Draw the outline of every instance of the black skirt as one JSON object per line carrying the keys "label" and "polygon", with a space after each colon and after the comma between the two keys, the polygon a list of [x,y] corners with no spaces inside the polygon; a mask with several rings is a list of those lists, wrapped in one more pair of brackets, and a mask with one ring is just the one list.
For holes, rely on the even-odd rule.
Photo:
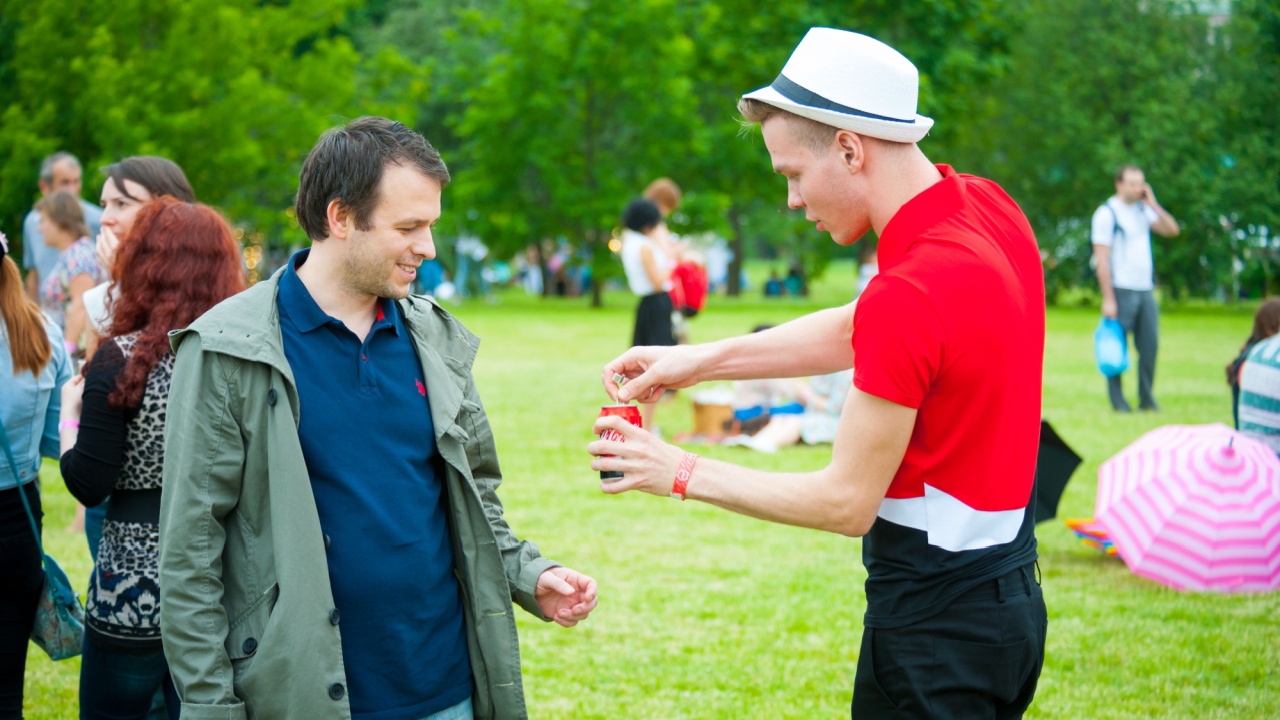
{"label": "black skirt", "polygon": [[670,346],[676,344],[672,325],[673,304],[669,294],[664,291],[644,296],[637,307],[636,320],[632,344],[634,346]]}

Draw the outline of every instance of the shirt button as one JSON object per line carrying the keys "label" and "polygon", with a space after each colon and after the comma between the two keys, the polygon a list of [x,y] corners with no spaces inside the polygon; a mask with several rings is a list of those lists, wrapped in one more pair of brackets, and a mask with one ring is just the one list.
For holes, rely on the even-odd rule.
{"label": "shirt button", "polygon": [[256,638],[250,637],[243,642],[242,647],[243,652],[247,655],[253,654],[256,650],[257,646]]}
{"label": "shirt button", "polygon": [[329,549],[331,544],[331,540],[329,535],[325,534],[323,537],[326,553]]}
{"label": "shirt button", "polygon": [[328,691],[329,696],[334,700],[340,700],[345,694],[345,687],[340,683],[334,683],[329,686]]}
{"label": "shirt button", "polygon": [[335,608],[330,611],[328,616],[330,621],[331,625],[337,626],[340,621],[340,614],[339,609]]}
{"label": "shirt button", "polygon": [[274,406],[277,401],[277,392],[274,388],[270,388],[267,397],[267,401],[270,406]]}

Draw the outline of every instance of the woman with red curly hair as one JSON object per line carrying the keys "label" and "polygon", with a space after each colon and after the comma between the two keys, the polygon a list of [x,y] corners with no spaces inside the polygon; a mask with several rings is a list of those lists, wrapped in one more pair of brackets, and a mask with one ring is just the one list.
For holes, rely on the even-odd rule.
{"label": "woman with red curly hair", "polygon": [[113,498],[106,517],[100,549],[87,594],[86,632],[80,682],[81,719],[146,717],[157,688],[164,690],[169,718],[177,720],[180,707],[161,647],[159,620],[158,529],[167,399],[174,361],[167,333],[185,327],[217,303],[245,288],[238,247],[228,224],[213,208],[162,196],[141,209],[113,267],[114,316],[107,333],[84,375],[64,385],[61,414],[62,474],[71,493],[86,506],[96,505],[109,495]]}

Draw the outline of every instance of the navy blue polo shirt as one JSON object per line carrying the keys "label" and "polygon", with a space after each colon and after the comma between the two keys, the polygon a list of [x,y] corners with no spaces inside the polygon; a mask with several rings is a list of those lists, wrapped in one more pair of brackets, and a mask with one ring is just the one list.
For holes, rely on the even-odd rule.
{"label": "navy blue polo shirt", "polygon": [[339,625],[352,717],[368,720],[418,720],[471,697],[472,681],[459,591],[454,565],[428,395],[421,364],[396,302],[380,299],[378,317],[364,341],[319,307],[296,273],[310,251],[296,252],[280,280],[277,300],[285,353],[296,380],[300,401],[299,435],[324,534],[329,535],[328,570],[338,613],[330,617]]}

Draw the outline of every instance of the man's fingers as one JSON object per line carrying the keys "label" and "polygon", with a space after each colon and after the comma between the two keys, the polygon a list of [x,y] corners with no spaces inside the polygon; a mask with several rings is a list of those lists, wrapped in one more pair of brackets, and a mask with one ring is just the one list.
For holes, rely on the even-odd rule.
{"label": "man's fingers", "polygon": [[625,439],[630,439],[636,436],[640,429],[636,426],[620,417],[616,416],[603,416],[597,418],[593,426],[593,434],[600,435],[606,430],[612,430],[618,433]]}
{"label": "man's fingers", "polygon": [[548,586],[556,592],[562,595],[573,595],[577,590],[569,583],[558,575],[554,573],[547,573],[548,581]]}

